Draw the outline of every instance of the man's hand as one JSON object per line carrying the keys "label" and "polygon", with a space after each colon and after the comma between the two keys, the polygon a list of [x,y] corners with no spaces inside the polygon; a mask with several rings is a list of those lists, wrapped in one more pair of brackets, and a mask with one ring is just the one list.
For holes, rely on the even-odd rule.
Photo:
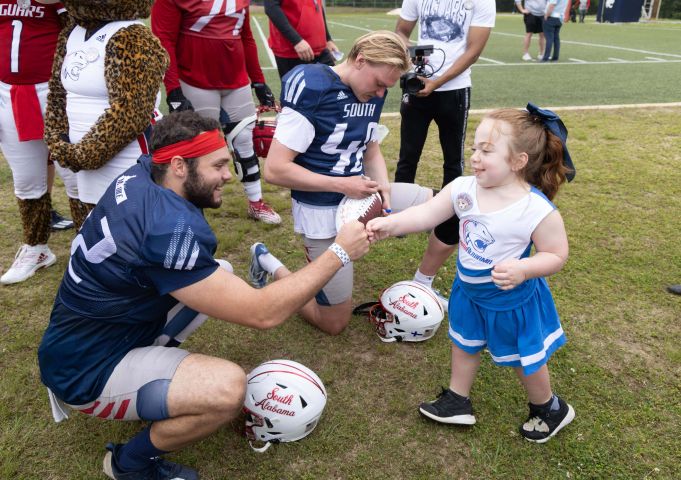
{"label": "man's hand", "polygon": [[294,48],[300,59],[306,62],[311,62],[314,58],[314,53],[312,49],[307,41],[303,39],[298,43],[294,47]]}
{"label": "man's hand", "polygon": [[271,107],[271,108],[275,107],[275,98],[270,88],[267,84],[263,83],[253,83],[252,87],[255,91],[256,96],[261,106]]}
{"label": "man's hand", "polygon": [[340,61],[340,60],[337,55],[340,55],[342,59],[342,53],[337,46],[333,41],[329,40],[326,45],[327,48],[336,61]]}
{"label": "man's hand", "polygon": [[418,77],[424,82],[424,88],[417,92],[415,96],[422,97],[426,97],[430,95],[434,91],[438,88],[438,85],[432,80],[422,77]]}
{"label": "man's hand", "polygon": [[343,177],[343,189],[341,193],[343,193],[350,198],[357,199],[361,199],[379,191],[379,186],[378,182],[372,180],[368,177],[364,175],[355,175],[357,176]]}
{"label": "man's hand", "polygon": [[193,106],[189,100],[183,95],[181,88],[178,87],[174,89],[167,93],[166,101],[168,105],[170,114],[176,111],[194,110]]}
{"label": "man's hand", "polygon": [[347,223],[342,226],[335,239],[335,243],[341,246],[347,253],[352,261],[356,261],[367,253],[369,249],[369,241],[363,224],[356,220]]}

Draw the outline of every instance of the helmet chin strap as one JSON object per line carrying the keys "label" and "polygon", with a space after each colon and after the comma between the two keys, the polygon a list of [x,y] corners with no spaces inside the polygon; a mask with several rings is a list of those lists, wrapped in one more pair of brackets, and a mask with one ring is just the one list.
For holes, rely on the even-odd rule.
{"label": "helmet chin strap", "polygon": [[264,446],[259,448],[256,448],[253,444],[253,442],[249,440],[249,445],[255,452],[262,453],[266,452],[268,450],[272,443],[268,441],[269,442],[265,442]]}

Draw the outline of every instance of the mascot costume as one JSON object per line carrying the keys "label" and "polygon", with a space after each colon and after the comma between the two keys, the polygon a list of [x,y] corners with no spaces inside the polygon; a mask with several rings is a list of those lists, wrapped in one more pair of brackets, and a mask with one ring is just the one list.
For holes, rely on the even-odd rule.
{"label": "mascot costume", "polygon": [[45,138],[53,160],[77,173],[79,200],[71,200],[71,210],[77,229],[114,178],[134,164],[140,155],[148,152],[145,135],[153,122],[161,83],[168,64],[168,57],[163,47],[142,20],[150,15],[152,0],[107,0],[92,2],[63,0],[71,20],[60,33],[50,81],[45,126]]}

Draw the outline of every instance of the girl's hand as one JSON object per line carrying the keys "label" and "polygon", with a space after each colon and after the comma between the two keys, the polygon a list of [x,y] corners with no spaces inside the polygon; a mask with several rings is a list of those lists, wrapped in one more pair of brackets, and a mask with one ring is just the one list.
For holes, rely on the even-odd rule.
{"label": "girl's hand", "polygon": [[511,290],[526,280],[526,274],[520,259],[507,259],[494,266],[492,273],[492,279],[497,287],[503,290]]}
{"label": "girl's hand", "polygon": [[368,236],[369,241],[372,243],[382,240],[390,236],[390,225],[392,222],[390,217],[378,217],[367,222],[366,227],[366,232]]}

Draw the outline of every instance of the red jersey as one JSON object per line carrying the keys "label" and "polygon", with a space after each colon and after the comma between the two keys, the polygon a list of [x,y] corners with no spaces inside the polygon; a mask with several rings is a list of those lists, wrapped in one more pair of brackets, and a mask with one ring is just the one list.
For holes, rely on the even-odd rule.
{"label": "red jersey", "polygon": [[[321,0],[282,0],[280,7],[291,25],[298,33],[311,47],[316,57],[327,47],[327,37]],[[290,41],[280,32],[274,24],[270,21],[269,27],[270,31],[268,42],[275,56],[283,58],[298,58],[298,55]]]}
{"label": "red jersey", "polygon": [[49,81],[58,36],[61,26],[58,15],[66,10],[61,3],[45,5],[32,0],[0,0],[0,81],[8,84],[19,85],[43,83]]}
{"label": "red jersey", "polygon": [[257,49],[250,27],[248,0],[156,0],[152,8],[151,27],[154,34],[158,37],[170,56],[170,65],[164,78],[167,93],[179,87],[179,79],[193,86],[204,89],[236,89],[254,82],[265,82],[258,60]]}

